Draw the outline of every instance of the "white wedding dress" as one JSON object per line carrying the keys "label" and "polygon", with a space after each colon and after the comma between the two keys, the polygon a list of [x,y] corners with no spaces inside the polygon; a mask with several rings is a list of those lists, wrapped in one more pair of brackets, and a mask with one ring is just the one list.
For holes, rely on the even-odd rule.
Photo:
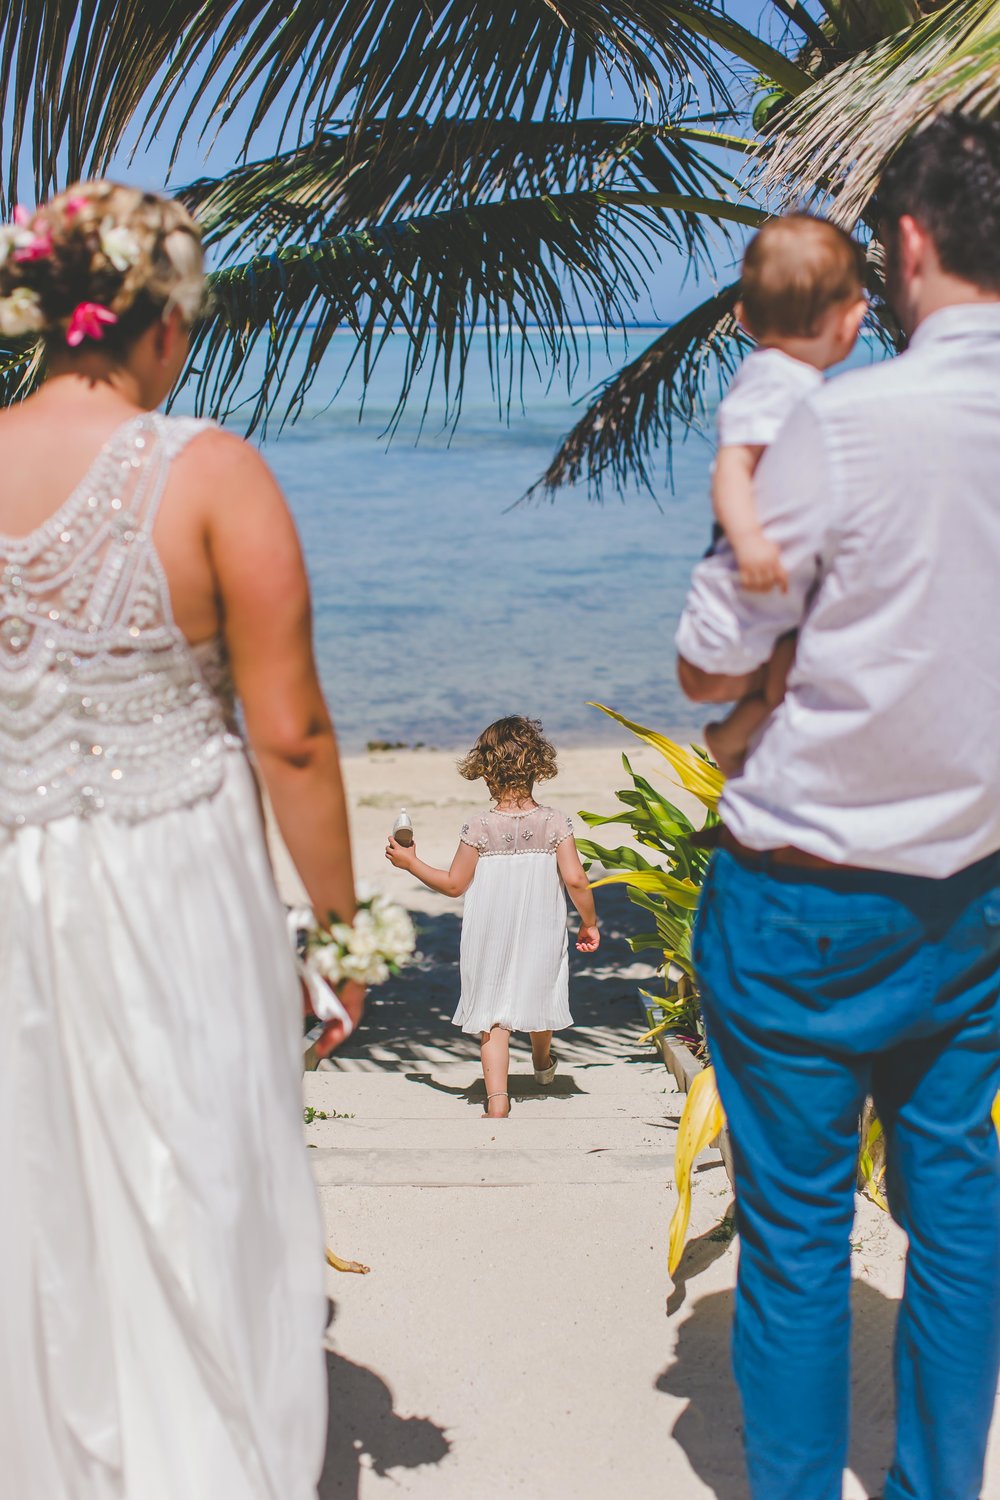
{"label": "white wedding dress", "polygon": [[222,649],[192,650],[175,625],[151,533],[171,458],[203,424],[148,414],[120,428],[61,510],[27,538],[0,538],[0,1309],[0,1443],[4,1494],[15,1500],[314,1500],[325,1432],[323,1241],[301,1128],[301,1012],[293,961],[264,843],[255,783],[225,702]]}

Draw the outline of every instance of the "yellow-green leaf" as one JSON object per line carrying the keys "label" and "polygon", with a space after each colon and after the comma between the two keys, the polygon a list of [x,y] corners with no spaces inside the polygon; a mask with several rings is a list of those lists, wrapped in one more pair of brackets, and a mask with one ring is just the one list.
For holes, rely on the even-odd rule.
{"label": "yellow-green leaf", "polygon": [[680,1123],[675,1154],[675,1175],[678,1191],[678,1203],[671,1220],[669,1232],[668,1267],[671,1277],[675,1274],[685,1247],[691,1207],[691,1175],[695,1159],[719,1133],[725,1124],[725,1117],[716,1082],[714,1068],[708,1067],[696,1076],[689,1091]]}
{"label": "yellow-green leaf", "polygon": [[658,869],[640,871],[628,870],[605,876],[592,883],[592,889],[611,884],[625,884],[634,889],[669,896],[673,902],[690,910],[696,910],[700,896],[699,888],[690,880],[681,881]]}
{"label": "yellow-green leaf", "polygon": [[659,752],[670,764],[681,785],[712,811],[716,810],[725,780],[722,772],[667,737],[627,719],[613,710],[599,703],[594,702],[589,705],[599,709]]}

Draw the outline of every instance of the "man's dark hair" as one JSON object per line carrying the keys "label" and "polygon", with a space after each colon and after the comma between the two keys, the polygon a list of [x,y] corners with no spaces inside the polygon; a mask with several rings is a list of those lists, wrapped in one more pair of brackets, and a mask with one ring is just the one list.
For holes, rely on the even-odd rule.
{"label": "man's dark hair", "polygon": [[932,237],[943,270],[989,291],[1000,291],[1000,120],[983,120],[959,113],[940,116],[902,145],[888,163],[875,199],[877,221],[890,239],[902,216],[911,216]]}

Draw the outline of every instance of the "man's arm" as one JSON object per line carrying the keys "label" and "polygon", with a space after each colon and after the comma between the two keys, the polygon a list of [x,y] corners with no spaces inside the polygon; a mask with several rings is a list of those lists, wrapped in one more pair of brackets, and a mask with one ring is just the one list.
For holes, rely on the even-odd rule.
{"label": "man's arm", "polygon": [[831,539],[832,512],[822,434],[811,400],[799,404],[755,472],[757,510],[768,537],[779,547],[789,588],[753,594],[740,587],[738,565],[731,549],[724,545],[696,567],[676,638],[680,684],[687,695],[700,702],[729,702],[761,689],[761,673],[779,637],[800,627],[823,566]]}

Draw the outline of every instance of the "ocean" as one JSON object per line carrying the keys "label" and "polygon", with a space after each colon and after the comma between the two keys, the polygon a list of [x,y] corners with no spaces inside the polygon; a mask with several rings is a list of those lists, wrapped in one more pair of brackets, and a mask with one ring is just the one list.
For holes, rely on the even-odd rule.
{"label": "ocean", "polygon": [[672,637],[691,567],[706,546],[711,526],[708,490],[711,443],[693,434],[673,452],[674,491],[667,489],[665,455],[655,498],[642,489],[594,503],[582,489],[561,491],[554,500],[515,504],[547,465],[562,435],[579,419],[587,392],[657,335],[653,328],[615,336],[606,352],[598,335],[571,388],[526,377],[523,410],[515,395],[507,421],[490,386],[485,339],[477,339],[467,374],[461,418],[454,434],[442,429],[442,403],[432,406],[418,438],[422,400],[415,399],[391,441],[384,436],[397,396],[405,351],[401,341],[387,349],[368,388],[360,422],[360,381],[352,376],[329,406],[354,344],[349,334],[339,337],[300,420],[262,445],[289,498],[301,534],[313,586],[317,651],[322,678],[345,751],[358,752],[374,741],[452,749],[464,747],[495,717],[516,712],[539,718],[558,746],[620,739],[621,731],[587,702],[595,699],[656,728],[693,732],[701,721],[676,688]]}

